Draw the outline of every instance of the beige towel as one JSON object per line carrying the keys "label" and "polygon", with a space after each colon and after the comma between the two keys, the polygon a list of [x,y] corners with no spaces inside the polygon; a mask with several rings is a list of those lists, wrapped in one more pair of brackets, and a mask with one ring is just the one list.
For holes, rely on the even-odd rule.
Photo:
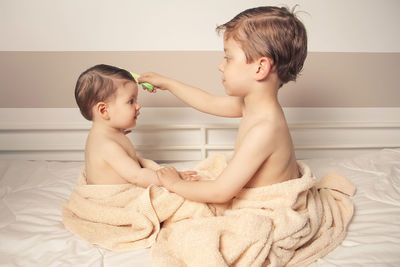
{"label": "beige towel", "polygon": [[[304,266],[325,255],[341,243],[345,236],[347,227],[353,215],[353,205],[349,197],[355,193],[355,187],[340,175],[331,174],[318,181],[304,163],[298,162],[302,174],[301,178],[265,187],[243,189],[240,194],[231,201],[223,205],[204,204],[186,200],[157,186],[151,186],[145,189],[129,185],[86,185],[84,176],[80,176],[80,182],[63,208],[63,221],[68,229],[92,243],[113,250],[125,250],[152,246],[152,256],[155,266]],[[207,179],[214,179],[226,165],[226,159],[221,155],[215,155],[202,162],[195,168]]]}

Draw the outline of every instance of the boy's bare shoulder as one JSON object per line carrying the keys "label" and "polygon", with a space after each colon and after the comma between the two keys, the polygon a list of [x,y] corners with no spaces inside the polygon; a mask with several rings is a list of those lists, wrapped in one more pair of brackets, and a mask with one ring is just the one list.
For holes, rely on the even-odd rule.
{"label": "boy's bare shoulder", "polygon": [[271,153],[277,149],[283,140],[287,139],[288,133],[288,128],[285,120],[276,119],[272,118],[273,119],[266,119],[260,120],[251,125],[247,130],[243,137],[242,143],[245,144],[250,145],[252,144],[256,146],[257,150],[261,151],[262,150]]}
{"label": "boy's bare shoulder", "polygon": [[239,144],[238,148],[243,151],[248,151],[245,153],[255,153],[257,154],[263,151],[268,154],[273,150],[274,142],[277,129],[271,122],[267,121],[258,121],[247,128],[245,132],[238,140]]}
{"label": "boy's bare shoulder", "polygon": [[264,119],[266,120],[261,120],[255,123],[250,128],[249,127],[248,134],[255,135],[260,135],[264,137],[265,138],[273,137],[274,136],[282,130],[282,128],[287,126],[280,121],[277,121],[273,119]]}

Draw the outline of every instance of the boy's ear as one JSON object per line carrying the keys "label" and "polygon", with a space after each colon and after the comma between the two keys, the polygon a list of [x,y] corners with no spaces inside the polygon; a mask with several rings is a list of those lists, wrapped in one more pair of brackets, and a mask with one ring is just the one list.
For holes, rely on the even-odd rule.
{"label": "boy's ear", "polygon": [[272,69],[273,65],[272,61],[268,58],[266,57],[262,57],[258,59],[257,64],[256,79],[259,80],[263,80],[268,76]]}
{"label": "boy's ear", "polygon": [[95,108],[96,114],[97,112],[99,116],[105,120],[109,120],[110,119],[109,110],[108,111],[109,107],[108,104],[104,102],[100,102],[96,104]]}

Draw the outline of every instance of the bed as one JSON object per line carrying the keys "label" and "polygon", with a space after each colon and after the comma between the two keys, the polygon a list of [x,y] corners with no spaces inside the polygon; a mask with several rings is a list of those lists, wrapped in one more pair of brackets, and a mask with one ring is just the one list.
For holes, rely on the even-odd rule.
{"label": "bed", "polygon": [[[68,123],[68,130],[64,124],[56,123],[49,117],[45,116],[46,123],[33,123],[26,113],[25,118],[29,123],[12,124],[3,122],[0,133],[1,156],[0,163],[0,266],[152,266],[150,248],[124,252],[114,252],[93,246],[65,229],[61,217],[61,206],[68,198],[77,181],[77,175],[83,167],[81,138],[77,138],[74,134],[85,136],[88,126],[83,122]],[[344,242],[329,254],[315,262],[310,266],[400,266],[400,149],[398,145],[398,124],[385,122],[379,125],[375,123],[364,129],[375,130],[382,126],[379,132],[387,136],[387,148],[374,148],[372,142],[362,148],[353,144],[345,151],[341,143],[340,153],[333,153],[326,150],[332,149],[332,144],[318,149],[312,148],[310,144],[305,145],[297,131],[304,129],[290,119],[289,114],[289,122],[299,153],[299,157],[310,166],[316,176],[321,177],[328,172],[335,172],[348,178],[356,187],[357,191],[353,199],[355,206],[355,213]],[[230,151],[232,147],[231,139],[234,135],[235,123],[210,119],[202,117],[198,121],[189,118],[174,124],[163,125],[157,124],[139,127],[132,137],[143,155],[155,159],[160,163],[174,165],[180,170],[191,169],[199,160],[211,154]],[[48,136],[59,136],[62,132],[64,143],[75,141],[77,143],[55,148],[56,141]],[[330,128],[325,124],[313,125],[314,129],[338,129],[337,122]],[[159,111],[149,111],[148,115],[157,112],[157,117],[165,122],[169,120],[161,117]],[[47,145],[40,144],[41,139],[36,138],[35,134],[41,135]],[[307,124],[303,123],[306,130],[311,131],[309,118]],[[188,142],[198,136],[200,141],[195,144]],[[161,112],[168,118],[176,120],[174,116]],[[354,128],[363,129],[362,124],[358,123]],[[70,121],[76,115],[67,114]],[[33,139],[37,144],[31,145]],[[25,144],[21,141],[28,139]],[[313,154],[309,151],[319,152]]]}

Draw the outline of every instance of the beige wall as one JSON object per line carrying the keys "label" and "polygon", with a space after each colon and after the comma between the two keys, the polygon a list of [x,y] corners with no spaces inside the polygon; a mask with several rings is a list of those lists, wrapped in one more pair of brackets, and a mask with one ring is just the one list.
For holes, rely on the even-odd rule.
{"label": "beige wall", "polygon": [[[111,52],[17,52],[0,51],[0,75],[1,87],[0,108],[55,108],[76,107],[73,93],[76,79],[82,71],[95,64],[104,63],[123,67],[135,72],[154,71],[170,76],[220,95],[224,94],[220,79],[220,74],[217,67],[223,55],[220,51],[161,51]],[[306,61],[303,72],[296,83],[291,82],[283,87],[280,92],[280,100],[283,106],[288,107],[400,107],[400,92],[398,82],[400,75],[400,53],[356,53],[310,52]],[[140,91],[139,100],[142,105],[147,107],[168,106],[184,106],[181,102],[167,92],[152,94]]]}

